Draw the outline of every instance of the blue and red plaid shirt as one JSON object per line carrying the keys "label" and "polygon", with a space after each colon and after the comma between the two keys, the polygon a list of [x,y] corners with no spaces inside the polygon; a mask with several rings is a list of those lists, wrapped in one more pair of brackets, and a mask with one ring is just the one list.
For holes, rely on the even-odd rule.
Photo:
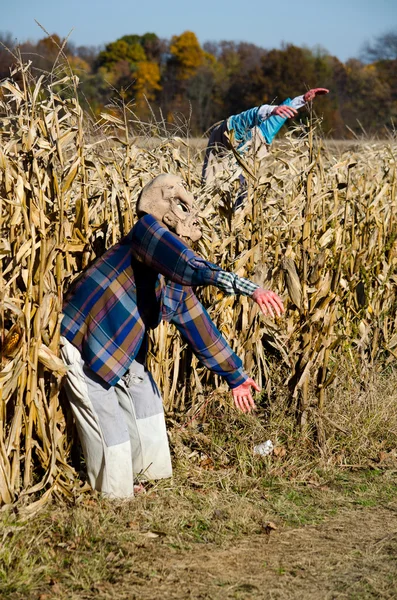
{"label": "blue and red plaid shirt", "polygon": [[225,271],[197,255],[177,236],[167,229],[150,214],[139,219],[127,236],[111,248],[86,271],[68,294],[64,305],[61,332],[80,352],[86,365],[111,385],[115,385],[127,370],[139,351],[147,330],[156,327],[162,319],[174,324],[202,363],[217,374],[225,378],[230,388],[235,388],[247,379],[240,360],[232,350],[213,323],[205,309],[198,300],[190,286],[205,285],[215,285],[226,293],[251,296],[258,286],[250,281]]}

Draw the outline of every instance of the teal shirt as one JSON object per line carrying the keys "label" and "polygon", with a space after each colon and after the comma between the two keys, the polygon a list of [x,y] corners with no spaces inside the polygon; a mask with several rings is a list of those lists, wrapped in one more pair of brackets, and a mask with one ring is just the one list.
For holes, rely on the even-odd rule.
{"label": "teal shirt", "polygon": [[[271,115],[264,120],[260,116],[258,113],[260,107],[255,107],[236,115],[229,117],[228,122],[228,129],[229,131],[233,130],[235,138],[238,143],[237,149],[241,148],[242,146],[252,138],[252,130],[254,127],[258,127],[263,135],[267,143],[271,144],[273,140],[287,119],[276,115]],[[284,105],[291,105],[293,101],[289,98],[281,103]]]}

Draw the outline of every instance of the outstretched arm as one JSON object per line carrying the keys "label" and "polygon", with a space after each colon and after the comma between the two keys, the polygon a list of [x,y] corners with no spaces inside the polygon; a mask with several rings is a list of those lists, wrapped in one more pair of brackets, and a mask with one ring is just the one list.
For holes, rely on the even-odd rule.
{"label": "outstretched arm", "polygon": [[[256,408],[251,392],[251,387],[259,393],[260,389],[255,381],[244,372],[241,361],[226,342],[191,289],[172,284],[167,286],[166,292],[164,318],[174,323],[197,357],[208,368],[225,379],[231,389],[232,397],[236,408],[244,412],[250,412]],[[273,292],[259,288],[251,296],[265,315],[280,315],[285,311],[280,297]],[[174,305],[178,305],[176,310],[171,310]],[[173,298],[178,298],[177,302],[173,302]]]}
{"label": "outstretched arm", "polygon": [[243,368],[241,359],[235,354],[213,322],[204,307],[199,301],[191,288],[181,286],[173,284],[168,284],[164,300],[163,318],[174,324],[199,360],[211,371],[225,379],[231,389],[238,387],[249,379]]}
{"label": "outstretched arm", "polygon": [[293,99],[290,105],[280,105],[274,108],[270,115],[280,116],[284,118],[291,118],[297,115],[298,109],[305,105],[307,103],[313,100],[316,96],[328,94],[329,90],[325,88],[315,88],[310,90],[304,94]]}
{"label": "outstretched arm", "polygon": [[237,409],[243,412],[250,412],[256,408],[251,392],[251,387],[259,392],[260,388],[253,379],[244,372],[241,361],[232,350],[214,324],[206,311],[190,288],[182,288],[172,285],[166,288],[169,295],[180,292],[183,294],[178,303],[178,309],[167,319],[174,323],[183,337],[189,344],[194,353],[205,366],[225,379],[231,389],[232,398]]}
{"label": "outstretched arm", "polygon": [[297,115],[298,109],[313,100],[316,96],[328,94],[329,90],[325,88],[313,88],[304,94],[293,99],[290,105],[281,105],[273,107],[268,105],[263,105],[259,108],[258,113],[263,119],[267,118],[272,115],[284,118],[292,118]]}
{"label": "outstretched arm", "polygon": [[296,116],[299,108],[303,107],[308,102],[312,100],[318,95],[326,94],[330,91],[325,88],[315,88],[310,90],[303,95],[297,97],[292,100],[288,99],[282,104],[278,106],[272,107],[268,105],[262,105],[258,110],[258,116],[261,120],[260,128],[268,144],[271,144],[273,140],[282,126],[288,118],[292,118]]}
{"label": "outstretched arm", "polygon": [[201,257],[185,244],[182,239],[170,231],[151,215],[145,215],[135,225],[129,234],[122,240],[120,244],[130,244],[134,258],[151,269],[165,276],[168,280],[185,286],[214,285],[227,294],[238,294],[250,296],[259,286],[249,280],[227,271]]}
{"label": "outstretched arm", "polygon": [[193,251],[177,236],[167,229],[151,215],[146,215],[139,220],[128,235],[120,243],[125,244],[131,244],[133,256],[141,263],[163,275],[171,282],[185,286],[208,285],[214,285],[227,294],[250,296],[258,304],[263,314],[273,316],[275,312],[278,316],[284,311],[281,299],[273,292],[269,290],[264,290],[250,280],[240,277],[234,273],[226,271],[201,257]]}
{"label": "outstretched arm", "polygon": [[329,90],[325,88],[313,88],[304,94],[295,98],[291,102],[290,98],[282,104],[277,106],[265,104],[248,110],[236,115],[233,115],[228,118],[228,130],[234,129],[235,141],[243,143],[249,139],[249,133],[252,128],[261,123],[265,122],[273,117],[279,117],[279,119],[274,120],[271,129],[275,129],[276,133],[273,132],[267,135],[265,131],[266,142],[271,143],[276,134],[286,119],[295,117],[298,113],[298,109],[302,107],[317,96],[329,93]]}

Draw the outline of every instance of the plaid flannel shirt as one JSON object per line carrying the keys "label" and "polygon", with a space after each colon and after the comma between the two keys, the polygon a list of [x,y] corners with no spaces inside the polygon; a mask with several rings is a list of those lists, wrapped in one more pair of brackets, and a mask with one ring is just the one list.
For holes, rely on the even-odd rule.
{"label": "plaid flannel shirt", "polygon": [[110,385],[115,385],[125,373],[137,354],[148,329],[155,328],[162,319],[174,323],[201,362],[212,371],[226,379],[230,388],[235,388],[247,379],[240,360],[226,342],[189,286],[214,285],[228,294],[241,294],[250,296],[258,286],[250,281],[223,270],[194,253],[182,240],[167,229],[150,214],[139,219],[127,236],[111,248],[87,270],[68,293],[63,309],[64,314],[60,333],[78,348],[86,365]]}

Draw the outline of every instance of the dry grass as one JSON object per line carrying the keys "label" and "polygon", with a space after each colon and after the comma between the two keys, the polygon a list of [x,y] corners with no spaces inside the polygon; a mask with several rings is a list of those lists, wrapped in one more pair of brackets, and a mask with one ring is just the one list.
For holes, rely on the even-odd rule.
{"label": "dry grass", "polygon": [[[251,440],[252,431],[267,433],[288,448],[299,442],[309,460],[366,462],[367,456],[360,429],[373,440],[388,438],[387,452],[395,434],[395,395],[383,406],[371,393],[372,382],[379,386],[392,371],[397,349],[396,244],[396,142],[364,143],[337,156],[316,136],[316,124],[292,133],[263,164],[242,164],[251,174],[245,208],[232,212],[238,188],[238,170],[221,177],[216,188],[201,188],[201,151],[178,138],[162,137],[152,146],[144,149],[130,130],[128,106],[112,112],[95,125],[90,123],[70,91],[76,82],[71,78],[34,81],[28,69],[14,75],[19,82],[3,82],[0,91],[0,326],[2,335],[0,385],[0,498],[2,503],[26,503],[41,495],[32,512],[53,495],[72,498],[81,488],[70,465],[67,426],[59,397],[64,368],[57,356],[63,292],[81,270],[134,224],[134,205],[142,185],[160,172],[180,173],[200,202],[205,233],[198,250],[212,261],[278,291],[288,304],[286,317],[275,324],[263,318],[248,300],[225,297],[207,288],[200,294],[215,322],[264,389],[262,416],[243,443]],[[161,388],[169,417],[177,422],[201,413],[210,421],[227,402],[222,383],[197,364],[172,328],[164,322],[152,337],[150,367]],[[234,456],[242,469],[252,470],[252,457]],[[216,403],[210,404],[208,392],[216,387]],[[340,393],[359,386],[363,389],[346,397]],[[379,451],[373,441],[371,453]]]}
{"label": "dry grass", "polygon": [[[227,476],[202,469],[186,481],[184,472],[177,471],[173,482],[161,482],[149,490],[148,494],[123,503],[104,501],[95,494],[82,497],[74,507],[58,501],[55,507],[50,505],[33,519],[25,521],[11,513],[2,513],[2,543],[0,549],[0,596],[5,599],[20,600],[141,598],[250,598],[254,592],[257,598],[328,598],[392,598],[397,575],[395,558],[396,526],[395,498],[397,483],[391,472],[373,470],[354,475],[336,474],[321,482],[311,481],[305,485],[265,476],[247,479],[236,471],[233,486],[228,486]],[[268,522],[274,523],[277,529],[267,530]]]}

